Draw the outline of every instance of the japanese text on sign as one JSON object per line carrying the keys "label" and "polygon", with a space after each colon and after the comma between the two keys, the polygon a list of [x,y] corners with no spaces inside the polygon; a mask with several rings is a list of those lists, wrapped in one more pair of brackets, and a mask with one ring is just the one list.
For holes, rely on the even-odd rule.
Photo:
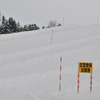
{"label": "japanese text on sign", "polygon": [[85,63],[81,62],[79,64],[79,73],[92,73],[93,63],[87,63],[83,62]]}

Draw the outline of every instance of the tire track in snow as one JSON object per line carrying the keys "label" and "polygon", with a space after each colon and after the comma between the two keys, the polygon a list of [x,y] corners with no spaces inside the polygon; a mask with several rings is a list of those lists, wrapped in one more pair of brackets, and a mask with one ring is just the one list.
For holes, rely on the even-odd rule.
{"label": "tire track in snow", "polygon": [[7,65],[5,64],[11,63],[25,61],[28,59],[32,59],[48,55],[58,54],[64,52],[69,52],[73,51],[77,49],[89,47],[94,46],[98,44],[99,44],[100,40],[100,35],[97,36],[88,38],[75,41],[74,41],[67,43],[63,43],[50,46],[42,47],[34,49],[28,50],[17,52],[12,53],[0,56],[0,64],[1,66],[3,65]]}

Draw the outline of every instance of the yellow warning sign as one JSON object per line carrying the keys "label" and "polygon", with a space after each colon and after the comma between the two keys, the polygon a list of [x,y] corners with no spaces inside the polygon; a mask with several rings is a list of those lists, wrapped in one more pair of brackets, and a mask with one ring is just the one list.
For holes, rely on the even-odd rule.
{"label": "yellow warning sign", "polygon": [[82,73],[92,73],[93,65],[93,63],[81,62],[79,62],[79,71],[77,72]]}

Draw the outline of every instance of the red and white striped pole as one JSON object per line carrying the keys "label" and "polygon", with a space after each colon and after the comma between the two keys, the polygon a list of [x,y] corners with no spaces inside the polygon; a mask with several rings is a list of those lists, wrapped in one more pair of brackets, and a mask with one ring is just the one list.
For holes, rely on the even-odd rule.
{"label": "red and white striped pole", "polygon": [[77,93],[79,93],[79,80],[80,74],[78,72],[78,82],[77,89]]}
{"label": "red and white striped pole", "polygon": [[90,73],[90,92],[92,92],[92,73]]}
{"label": "red and white striped pole", "polygon": [[59,92],[61,92],[61,77],[62,65],[62,57],[60,57],[60,72],[59,83]]}
{"label": "red and white striped pole", "polygon": [[51,44],[52,46],[53,36],[53,31],[52,29],[51,40]]}
{"label": "red and white striped pole", "polygon": [[51,44],[52,46],[53,35],[52,33],[51,38]]}

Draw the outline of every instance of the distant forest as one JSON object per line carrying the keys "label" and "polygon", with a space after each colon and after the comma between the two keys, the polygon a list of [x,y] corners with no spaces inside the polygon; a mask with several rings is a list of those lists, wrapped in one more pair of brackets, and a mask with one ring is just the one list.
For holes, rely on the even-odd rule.
{"label": "distant forest", "polygon": [[[27,24],[23,26],[20,25],[20,22],[16,22],[13,17],[9,17],[7,20],[6,18],[3,14],[2,17],[0,14],[0,34],[8,34],[20,32],[28,31],[39,30],[40,29],[39,26],[38,26],[35,24],[31,24],[27,25]],[[59,22],[58,24],[56,20],[50,20],[48,24],[49,25],[45,27],[45,26],[41,27],[43,28],[41,29],[54,27],[58,26],[62,26]]]}
{"label": "distant forest", "polygon": [[20,24],[20,22],[17,22],[13,19],[15,18],[9,17],[7,20],[4,15],[1,17],[0,24],[0,34],[7,34],[20,32],[25,31],[29,31],[41,29],[35,24],[24,25],[23,28]]}

